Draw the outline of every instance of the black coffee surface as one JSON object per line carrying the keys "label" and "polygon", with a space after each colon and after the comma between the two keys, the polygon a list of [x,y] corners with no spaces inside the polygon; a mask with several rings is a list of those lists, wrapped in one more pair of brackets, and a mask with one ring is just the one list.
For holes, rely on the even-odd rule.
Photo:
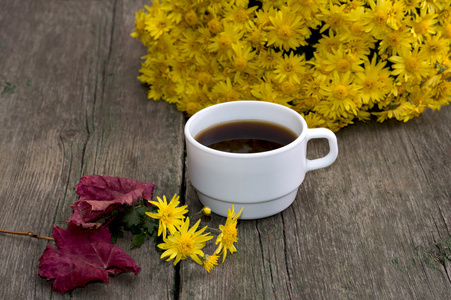
{"label": "black coffee surface", "polygon": [[290,143],[296,139],[297,135],[289,129],[277,124],[273,123],[255,120],[245,120],[241,121],[235,121],[223,123],[213,126],[199,133],[195,138],[199,142],[204,145],[213,149],[233,153],[255,153],[274,150],[284,146]]}

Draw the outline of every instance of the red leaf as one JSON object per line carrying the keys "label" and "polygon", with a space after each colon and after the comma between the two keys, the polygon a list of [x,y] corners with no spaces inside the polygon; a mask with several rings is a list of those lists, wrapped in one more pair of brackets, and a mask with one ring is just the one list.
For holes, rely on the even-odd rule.
{"label": "red leaf", "polygon": [[48,244],[40,259],[39,268],[40,268],[39,275],[46,278],[47,280],[56,279],[53,283],[53,289],[62,293],[69,291],[77,287],[84,287],[88,282],[95,281],[101,281],[108,282],[108,275],[117,275],[123,272],[132,272],[137,276],[141,269],[130,256],[129,256],[119,247],[110,243],[111,235],[107,228],[102,227],[98,229],[85,229],[70,222],[66,230],[54,225],[52,237],[54,237],[57,249]]}
{"label": "red leaf", "polygon": [[81,198],[72,205],[74,212],[69,221],[87,228],[102,225],[94,222],[101,219],[107,214],[122,204],[126,204],[131,205],[133,201],[142,198],[148,200],[152,200],[154,185],[150,183],[145,183],[125,178],[93,175],[84,175],[75,188],[77,193]]}

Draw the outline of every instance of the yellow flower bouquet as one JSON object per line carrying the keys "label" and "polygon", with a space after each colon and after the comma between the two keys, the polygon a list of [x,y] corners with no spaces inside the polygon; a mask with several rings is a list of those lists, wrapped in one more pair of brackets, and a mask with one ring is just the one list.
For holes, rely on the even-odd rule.
{"label": "yellow flower bouquet", "polygon": [[451,0],[226,0],[159,0],[136,13],[135,30],[131,35],[139,39],[148,49],[143,61],[138,79],[149,86],[148,98],[176,104],[178,110],[186,112],[188,116],[210,105],[228,101],[253,99],[278,103],[290,107],[303,115],[310,127],[326,127],[336,131],[358,120],[368,120],[373,116],[380,122],[393,118],[402,121],[407,121],[419,115],[427,108],[437,109],[450,103],[451,89],[450,51],[451,33]]}

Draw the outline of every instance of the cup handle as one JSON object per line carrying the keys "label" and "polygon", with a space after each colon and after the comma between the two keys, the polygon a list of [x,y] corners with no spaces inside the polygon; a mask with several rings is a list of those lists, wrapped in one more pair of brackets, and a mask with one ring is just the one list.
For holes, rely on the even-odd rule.
{"label": "cup handle", "polygon": [[324,138],[328,140],[329,146],[329,153],[325,156],[321,158],[311,160],[307,159],[306,162],[306,171],[309,171],[317,169],[326,167],[332,164],[335,160],[338,154],[338,150],[337,141],[335,134],[331,130],[324,128],[314,128],[307,130],[306,138],[307,142],[311,139]]}

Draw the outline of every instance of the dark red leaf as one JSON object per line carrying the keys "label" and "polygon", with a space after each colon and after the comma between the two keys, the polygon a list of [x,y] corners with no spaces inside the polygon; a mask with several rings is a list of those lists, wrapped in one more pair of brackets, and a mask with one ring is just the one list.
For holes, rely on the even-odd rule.
{"label": "dark red leaf", "polygon": [[84,287],[88,282],[95,281],[101,281],[108,282],[108,275],[117,275],[123,272],[133,272],[136,276],[140,272],[140,268],[131,257],[126,254],[122,249],[117,246],[110,243],[111,235],[107,228],[102,227],[97,229],[85,229],[70,222],[66,230],[54,225],[52,237],[54,237],[57,249],[48,244],[40,259],[39,268],[40,268],[39,275],[46,278],[47,280],[56,279],[53,283],[53,289],[62,293],[69,291],[77,287]]}
{"label": "dark red leaf", "polygon": [[100,226],[101,224],[94,222],[103,218],[107,214],[122,204],[132,205],[133,201],[142,198],[148,200],[152,200],[154,185],[150,183],[145,183],[125,178],[93,175],[84,175],[75,188],[77,193],[81,198],[72,205],[74,212],[69,221],[87,228],[90,227]]}

